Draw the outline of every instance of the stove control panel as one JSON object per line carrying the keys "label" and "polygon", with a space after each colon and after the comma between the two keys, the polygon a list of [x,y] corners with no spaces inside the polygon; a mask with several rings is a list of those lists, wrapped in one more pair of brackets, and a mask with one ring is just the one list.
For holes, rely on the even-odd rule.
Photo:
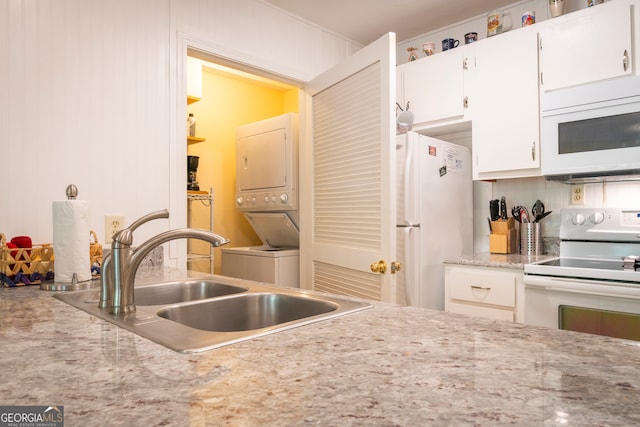
{"label": "stove control panel", "polygon": [[608,242],[609,241],[640,242],[640,209],[602,208],[564,208],[561,213],[560,236],[561,240],[575,240]]}
{"label": "stove control panel", "polygon": [[635,226],[640,227],[640,211],[622,211],[621,216],[621,224],[625,226]]}

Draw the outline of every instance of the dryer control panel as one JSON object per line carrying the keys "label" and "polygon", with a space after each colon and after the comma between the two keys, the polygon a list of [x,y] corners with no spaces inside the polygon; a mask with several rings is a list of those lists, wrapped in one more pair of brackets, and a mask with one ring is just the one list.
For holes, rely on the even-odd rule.
{"label": "dryer control panel", "polygon": [[236,207],[241,210],[249,210],[253,211],[258,210],[276,210],[280,211],[285,210],[297,210],[297,193],[292,193],[292,194],[285,192],[280,193],[264,192],[257,192],[252,194],[238,195],[236,199]]}

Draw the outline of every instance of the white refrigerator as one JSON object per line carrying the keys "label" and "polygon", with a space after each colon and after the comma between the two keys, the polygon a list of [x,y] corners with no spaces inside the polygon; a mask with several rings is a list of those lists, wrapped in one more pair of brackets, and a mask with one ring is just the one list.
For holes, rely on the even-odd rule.
{"label": "white refrigerator", "polygon": [[396,295],[398,303],[440,310],[444,310],[444,259],[473,253],[473,185],[471,171],[471,155],[469,149],[463,146],[428,137],[412,132],[397,136],[396,146],[397,162],[397,228],[397,258],[401,263],[401,269],[396,278]]}

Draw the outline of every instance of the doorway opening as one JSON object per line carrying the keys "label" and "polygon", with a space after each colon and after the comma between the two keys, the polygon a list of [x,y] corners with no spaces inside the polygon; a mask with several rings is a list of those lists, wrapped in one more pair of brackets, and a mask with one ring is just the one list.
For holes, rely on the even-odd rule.
{"label": "doorway opening", "polygon": [[[242,213],[235,208],[236,160],[235,137],[236,127],[291,112],[299,113],[301,82],[288,81],[283,77],[222,58],[194,48],[187,48],[188,65],[187,76],[187,117],[191,114],[195,122],[195,136],[187,138],[187,156],[197,157],[197,170],[194,177],[200,190],[187,192],[187,226],[195,228],[210,229],[232,241],[224,247],[259,246],[261,241]],[[190,239],[187,244],[187,267],[192,270],[210,273],[221,274],[221,248],[211,249],[207,243]],[[184,172],[185,179],[189,180],[189,169]]]}

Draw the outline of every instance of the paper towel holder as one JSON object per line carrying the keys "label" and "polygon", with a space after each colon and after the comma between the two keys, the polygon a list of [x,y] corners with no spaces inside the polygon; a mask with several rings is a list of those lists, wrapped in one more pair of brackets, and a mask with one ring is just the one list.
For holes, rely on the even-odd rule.
{"label": "paper towel holder", "polygon": [[76,200],[78,193],[78,189],[76,185],[72,184],[71,184],[67,186],[66,191],[66,195],[69,201],[70,200]]}
{"label": "paper towel holder", "polygon": [[[55,278],[53,283],[40,283],[40,290],[53,291],[69,291],[82,290],[89,289],[94,286],[92,279],[81,282],[78,282],[77,274],[73,273],[72,279],[71,283],[55,282]],[[70,183],[67,187],[65,192],[68,200],[76,200],[78,193],[78,189],[76,185]]]}

